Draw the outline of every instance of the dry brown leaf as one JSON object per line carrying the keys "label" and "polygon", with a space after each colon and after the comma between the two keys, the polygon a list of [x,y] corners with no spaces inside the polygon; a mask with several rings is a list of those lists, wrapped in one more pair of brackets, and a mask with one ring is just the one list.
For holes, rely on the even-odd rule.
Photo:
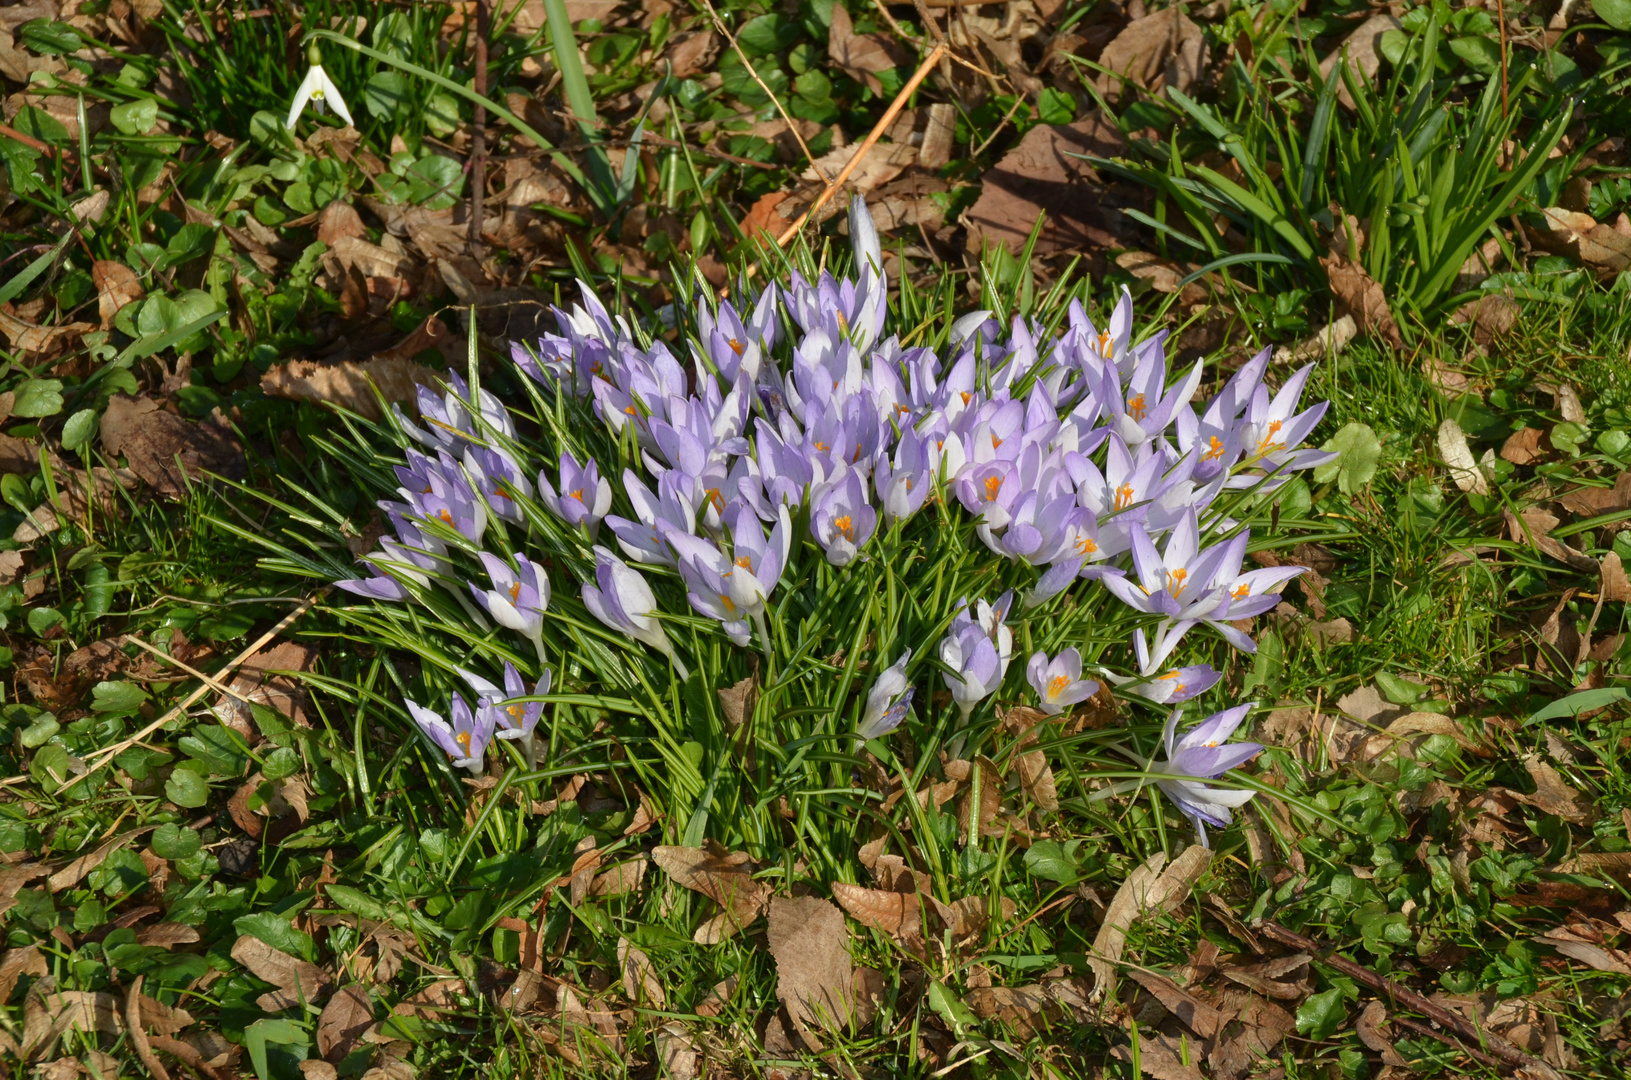
{"label": "dry brown leaf", "polygon": [[413,281],[418,275],[419,268],[407,253],[394,252],[383,246],[374,244],[352,235],[343,235],[337,237],[331,248],[332,254],[347,271],[354,268],[365,277],[392,277]]}
{"label": "dry brown leaf", "polygon": [[1210,863],[1211,851],[1199,845],[1191,845],[1167,866],[1166,854],[1158,853],[1135,869],[1119,889],[1106,911],[1094,940],[1089,962],[1095,974],[1094,999],[1102,998],[1114,980],[1116,967],[1125,948],[1127,933],[1133,923],[1147,911],[1169,910],[1186,900],[1195,882]]}
{"label": "dry brown leaf", "polygon": [[1206,65],[1207,49],[1204,33],[1179,7],[1161,9],[1131,22],[1103,49],[1098,62],[1107,71],[1097,74],[1098,91],[1108,96],[1120,96],[1123,76],[1135,86],[1156,92],[1167,86],[1187,92]]}
{"label": "dry brown leaf", "polygon": [[1352,315],[1343,315],[1312,335],[1292,347],[1281,347],[1276,349],[1273,355],[1273,361],[1276,365],[1287,364],[1298,364],[1341,354],[1358,334],[1357,324]]}
{"label": "dry brown leaf", "polygon": [[1403,348],[1403,339],[1388,304],[1385,291],[1359,264],[1351,262],[1342,254],[1334,253],[1320,259],[1326,270],[1331,291],[1341,310],[1353,316],[1360,332],[1377,337],[1396,349]]}
{"label": "dry brown leaf", "polygon": [[714,986],[709,993],[696,1007],[697,1015],[705,1017],[715,1017],[721,1013],[734,995],[740,981],[740,975],[732,975]]}
{"label": "dry brown leaf", "polygon": [[53,994],[46,988],[51,980],[43,978],[31,988],[24,1007],[24,1028],[19,1048],[20,1057],[28,1061],[52,1043],[56,1038],[71,1031],[83,1032],[93,1037],[100,1036],[114,1037],[123,1032],[125,1025],[117,997],[107,992],[68,991]]}
{"label": "dry brown leaf", "polygon": [[1443,735],[1452,739],[1464,749],[1481,756],[1490,756],[1491,750],[1485,742],[1467,733],[1451,718],[1442,714],[1423,712],[1410,712],[1389,722],[1385,730],[1369,737],[1352,755],[1360,761],[1370,761],[1407,740],[1419,736]]}
{"label": "dry brown leaf", "polygon": [[40,953],[37,944],[8,950],[0,962],[0,1004],[6,1003],[14,991],[20,977],[24,975],[45,976],[50,971]]}
{"label": "dry brown leaf", "polygon": [[1233,1021],[1225,1034],[1219,1038],[1208,1053],[1207,1059],[1216,1080],[1236,1080],[1245,1075],[1257,1060],[1268,1055],[1295,1028],[1295,1019],[1287,1010],[1258,996],[1242,991],[1227,991],[1218,998],[1217,1006],[1221,1011],[1234,1013]]}
{"label": "dry brown leaf", "polygon": [[319,1018],[316,1036],[319,1053],[330,1063],[338,1064],[360,1044],[363,1034],[374,1021],[373,1004],[366,990],[358,984],[352,984],[337,991],[324,1008]]}
{"label": "dry brown leaf", "polygon": [[670,1022],[657,1029],[654,1040],[662,1075],[672,1080],[695,1080],[699,1075],[699,1053],[690,1035],[681,1023]]}
{"label": "dry brown leaf", "polygon": [[307,1059],[299,1063],[299,1067],[303,1080],[338,1080],[338,1072],[336,1067],[328,1062],[320,1059]]}
{"label": "dry brown leaf", "polygon": [[143,291],[139,280],[133,271],[121,263],[109,260],[98,260],[93,263],[92,276],[93,282],[98,291],[98,309],[101,329],[108,329],[118,311],[128,304],[142,297]]}
{"label": "dry brown leaf", "polygon": [[1129,976],[1159,1001],[1165,1009],[1203,1039],[1210,1039],[1229,1019],[1209,1004],[1165,977],[1149,972],[1130,970]]}
{"label": "dry brown leaf", "polygon": [[1023,249],[1040,215],[1044,220],[1035,250],[1036,255],[1127,246],[1132,232],[1096,171],[1076,154],[1112,158],[1125,155],[1128,147],[1119,129],[1096,111],[1069,125],[1039,125],[1029,130],[982,179],[980,198],[965,213],[970,250],[977,255],[985,245],[1000,243],[1017,256]]}
{"label": "dry brown leaf", "polygon": [[876,73],[911,64],[911,51],[892,37],[879,34],[855,35],[851,18],[841,4],[835,4],[832,12],[828,49],[830,59],[853,78],[866,84],[874,94],[882,94],[883,86]]}
{"label": "dry brown leaf", "polygon": [[1408,1063],[1382,1031],[1382,1026],[1386,1020],[1386,1007],[1379,1000],[1371,1000],[1361,1012],[1355,1023],[1355,1030],[1361,1042],[1369,1049],[1379,1054],[1384,1065],[1403,1069]]}
{"label": "dry brown leaf", "polygon": [[1553,815],[1575,824],[1587,824],[1598,817],[1597,809],[1589,797],[1570,786],[1555,769],[1538,755],[1531,754],[1522,762],[1536,785],[1537,791],[1531,795],[1517,794],[1519,800],[1545,813]]}
{"label": "dry brown leaf", "polygon": [[1631,601],[1631,580],[1628,576],[1618,553],[1610,551],[1600,562],[1600,573],[1602,594],[1606,600],[1617,602]]}
{"label": "dry brown leaf", "polygon": [[[1305,954],[1294,954],[1247,966],[1225,966],[1219,970],[1228,979],[1267,997],[1282,1000],[1300,1000],[1311,991],[1306,978],[1310,958]],[[1284,976],[1299,972],[1303,974],[1288,981]]]}
{"label": "dry brown leaf", "polygon": [[677,35],[668,46],[665,55],[673,65],[672,74],[675,78],[689,78],[710,70],[720,48],[720,38],[711,30],[703,29],[686,34]]}
{"label": "dry brown leaf", "polygon": [[110,854],[150,831],[157,826],[144,826],[126,832],[103,843],[91,852],[76,859],[67,866],[51,875],[47,882],[48,892],[55,893],[78,884],[88,874],[103,863]]}
{"label": "dry brown leaf", "polygon": [[[1340,45],[1324,58],[1319,65],[1322,80],[1330,78],[1338,63],[1344,59],[1356,85],[1366,86],[1380,69],[1381,61],[1378,46],[1381,36],[1388,31],[1399,29],[1402,24],[1391,12],[1374,15],[1351,32]],[[1355,108],[1355,103],[1345,83],[1338,82],[1337,96],[1343,105],[1350,109]]]}
{"label": "dry brown leaf", "polygon": [[652,853],[652,860],[678,884],[703,894],[723,908],[721,913],[698,928],[693,938],[700,944],[715,944],[742,931],[755,920],[765,904],[766,894],[762,886],[751,878],[749,857],[743,853],[713,854],[703,849],[659,845]]}
{"label": "dry brown leaf", "polygon": [[239,938],[231,950],[232,958],[242,964],[256,977],[277,987],[276,991],[261,995],[256,1003],[267,1012],[279,1012],[303,1003],[315,1003],[328,994],[332,982],[327,973],[317,966],[278,950],[256,937],[245,935]]}
{"label": "dry brown leaf", "polygon": [[916,939],[921,937],[921,902],[917,891],[901,892],[865,888],[843,882],[833,882],[832,889],[834,898],[843,909],[862,924],[903,939]]}
{"label": "dry brown leaf", "polygon": [[1612,487],[1581,487],[1562,496],[1557,500],[1564,508],[1581,517],[1589,517],[1631,509],[1631,469],[1618,474]]}
{"label": "dry brown leaf", "polygon": [[323,364],[317,361],[297,360],[273,368],[262,377],[261,388],[268,395],[309,402],[342,406],[370,419],[378,420],[384,417],[373,388],[389,403],[408,405],[416,404],[418,386],[436,388],[441,380],[434,371],[407,358],[381,356],[360,363],[348,360],[335,364]]}
{"label": "dry brown leaf", "polygon": [[1017,1038],[1027,1041],[1064,1017],[1064,1010],[1049,994],[1043,985],[1031,985],[1016,987],[974,987],[964,995],[963,1001],[976,1015],[987,1020],[996,1019],[1011,1026]]}
{"label": "dry brown leaf", "polygon": [[1569,547],[1548,534],[1560,523],[1558,518],[1539,507],[1532,507],[1523,511],[1521,517],[1508,509],[1503,512],[1509,538],[1518,543],[1530,543],[1542,552],[1576,569],[1585,572],[1596,572],[1599,568],[1597,562],[1584,554]]}
{"label": "dry brown leaf", "polygon": [[718,689],[717,693],[724,718],[731,729],[739,728],[751,718],[758,695],[758,685],[755,677],[749,676],[728,688]]}
{"label": "dry brown leaf", "polygon": [[317,239],[332,249],[341,239],[360,239],[366,236],[366,230],[357,212],[350,203],[342,199],[337,199],[327,205],[317,218]]}
{"label": "dry brown leaf", "polygon": [[1515,301],[1505,295],[1491,294],[1463,305],[1454,312],[1451,318],[1452,324],[1459,325],[1472,324],[1474,343],[1486,346],[1511,332],[1522,310]]}
{"label": "dry brown leaf", "polygon": [[111,398],[99,424],[103,448],[111,455],[124,454],[134,472],[161,494],[180,499],[187,492],[187,479],[202,480],[206,472],[237,479],[245,475],[246,466],[243,449],[217,410],[209,420],[195,423],[160,408],[156,400],[119,395]]}
{"label": "dry brown leaf", "polygon": [[[1139,1064],[1142,1075],[1158,1080],[1208,1080],[1196,1063],[1195,1047],[1193,1041],[1162,1033],[1140,1034],[1140,1049]],[[1122,1062],[1130,1064],[1133,1059],[1130,1046],[1120,1045],[1112,1049],[1111,1056]]]}
{"label": "dry brown leaf", "polygon": [[1580,962],[1596,970],[1619,975],[1631,975],[1631,955],[1603,943],[1599,935],[1588,936],[1578,933],[1572,925],[1552,929],[1536,937],[1536,941],[1552,947],[1560,954]]}
{"label": "dry brown leaf", "polygon": [[[879,142],[846,179],[846,185],[861,193],[867,193],[895,179],[916,161],[918,149],[906,143],[887,143]],[[848,163],[855,149],[847,146],[834,149],[815,159],[812,165],[801,173],[801,178],[807,181],[831,182]]]}
{"label": "dry brown leaf", "polygon": [[1631,267],[1631,237],[1626,237],[1610,226],[1599,224],[1588,214],[1559,207],[1550,207],[1541,211],[1541,227],[1524,229],[1532,242],[1550,251],[1571,257],[1603,279],[1610,278]]}
{"label": "dry brown leaf", "polygon": [[625,937],[618,940],[617,952],[625,995],[631,1003],[651,1009],[662,1010],[667,1008],[666,994],[648,955]]}
{"label": "dry brown leaf", "polygon": [[0,334],[6,338],[12,350],[36,362],[50,359],[73,348],[84,334],[97,328],[92,324],[77,322],[53,326],[38,326],[23,321],[14,316],[7,305],[0,308]]}
{"label": "dry brown leaf", "polygon": [[588,895],[592,897],[608,897],[622,895],[636,891],[643,879],[648,863],[641,860],[617,864],[610,869],[597,875],[590,884]]}
{"label": "dry brown leaf", "polygon": [[770,902],[767,937],[769,949],[777,965],[777,995],[801,1033],[809,1029],[812,1024],[834,1032],[848,1026],[855,1011],[854,970],[849,951],[849,934],[841,911],[830,902],[816,897],[775,897]]}
{"label": "dry brown leaf", "polygon": [[1526,427],[1510,435],[1503,443],[1499,457],[1515,465],[1532,465],[1544,458],[1545,453],[1541,448],[1541,442],[1545,433],[1539,429]]}

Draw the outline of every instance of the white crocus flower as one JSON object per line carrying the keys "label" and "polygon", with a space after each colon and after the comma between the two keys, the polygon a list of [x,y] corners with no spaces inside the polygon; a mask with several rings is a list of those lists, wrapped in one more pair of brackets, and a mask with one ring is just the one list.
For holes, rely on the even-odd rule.
{"label": "white crocus flower", "polygon": [[337,115],[343,119],[348,126],[356,126],[340,92],[322,67],[320,51],[314,41],[308,51],[308,58],[311,66],[299,87],[286,121],[286,127],[292,131],[301,113],[309,102],[319,115],[323,114],[325,106],[331,106]]}

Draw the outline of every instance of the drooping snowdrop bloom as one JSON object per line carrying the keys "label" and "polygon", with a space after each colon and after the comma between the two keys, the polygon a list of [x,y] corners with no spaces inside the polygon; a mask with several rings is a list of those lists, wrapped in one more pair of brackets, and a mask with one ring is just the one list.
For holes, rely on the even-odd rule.
{"label": "drooping snowdrop bloom", "polygon": [[[864,741],[879,737],[894,729],[904,718],[913,692],[905,675],[906,666],[913,653],[909,647],[894,663],[880,674],[869,691],[857,730],[857,737]],[[895,700],[903,694],[906,698],[897,705]]]}
{"label": "drooping snowdrop bloom", "polygon": [[672,643],[658,620],[653,617],[657,604],[652,590],[642,575],[602,546],[593,549],[597,559],[595,584],[583,584],[581,596],[586,607],[603,624],[655,649],[669,659],[684,682],[688,678],[688,669],[675,653]]}
{"label": "drooping snowdrop bloom", "polygon": [[1224,828],[1232,821],[1232,809],[1245,805],[1256,793],[1250,790],[1216,787],[1200,781],[1217,779],[1256,756],[1264,748],[1255,742],[1224,745],[1256,702],[1251,702],[1214,714],[1175,742],[1176,729],[1183,710],[1175,710],[1168,719],[1163,735],[1166,761],[1149,763],[1150,772],[1162,774],[1156,781],[1157,785],[1195,826],[1200,844],[1209,846],[1205,825]]}
{"label": "drooping snowdrop bloom", "polygon": [[286,119],[285,126],[292,131],[301,113],[309,103],[320,116],[326,107],[330,107],[350,126],[355,127],[353,119],[340,92],[323,69],[321,51],[315,40],[308,47],[309,70],[300,85]]}
{"label": "drooping snowdrop bloom", "polygon": [[1076,648],[1067,648],[1051,660],[1043,651],[1034,652],[1027,665],[1027,680],[1038,695],[1040,710],[1051,715],[1062,712],[1092,696],[1100,687],[1096,681],[1082,678],[1082,660]]}
{"label": "drooping snowdrop bloom", "polygon": [[524,635],[541,651],[543,616],[548,607],[551,591],[547,575],[524,555],[517,554],[514,570],[501,559],[487,552],[480,552],[480,558],[493,585],[491,590],[482,590],[475,582],[469,585],[476,599],[497,623]]}
{"label": "drooping snowdrop bloom", "polygon": [[600,523],[610,509],[613,495],[609,481],[599,475],[597,463],[590,457],[582,466],[569,451],[561,451],[558,472],[559,490],[550,483],[545,471],[538,474],[538,496],[549,511],[575,528],[584,528],[592,541],[597,534]]}
{"label": "drooping snowdrop bloom", "polygon": [[485,710],[473,711],[462,695],[455,691],[452,695],[451,724],[438,714],[422,707],[410,700],[404,701],[410,713],[424,734],[439,748],[448,754],[454,766],[466,769],[475,775],[480,775],[487,746],[493,734],[493,717]]}

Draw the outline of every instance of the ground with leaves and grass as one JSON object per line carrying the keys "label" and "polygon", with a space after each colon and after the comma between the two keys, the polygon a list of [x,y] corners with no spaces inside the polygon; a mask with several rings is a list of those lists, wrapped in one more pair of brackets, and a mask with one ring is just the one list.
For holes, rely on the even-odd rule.
{"label": "ground with leaves and grass", "polygon": [[[1552,6],[1026,0],[997,4],[790,2],[223,3],[218,0],[27,0],[0,8],[0,336],[0,660],[8,677],[0,767],[0,1069],[44,1076],[441,1077],[450,1075],[1308,1077],[1624,1074],[1631,1041],[1631,788],[1626,779],[1631,578],[1631,177],[1630,6],[1619,0]],[[1101,318],[1124,285],[1181,361],[1208,356],[1207,395],[1259,347],[1280,349],[1270,380],[1320,358],[1306,397],[1333,403],[1313,442],[1343,451],[1340,463],[1289,487],[1251,558],[1308,568],[1277,610],[1251,624],[1255,656],[1195,648],[1225,671],[1212,708],[1252,699],[1258,797],[1206,856],[1153,789],[1105,798],[1101,755],[1122,742],[1148,751],[1162,717],[1106,691],[1066,718],[1038,761],[1019,721],[977,762],[924,752],[914,792],[858,755],[822,757],[795,782],[758,790],[778,750],[739,737],[760,689],[739,657],[638,710],[607,710],[561,671],[556,732],[538,766],[456,782],[426,751],[402,708],[448,641],[361,628],[310,567],[371,551],[382,527],[347,468],[385,400],[408,404],[475,343],[488,389],[524,395],[505,358],[585,282],[660,333],[662,307],[777,259],[768,244],[811,212],[796,258],[840,252],[848,189],[865,193],[884,238],[897,329],[929,340],[970,307],[1055,322],[1073,297]],[[287,117],[312,32],[357,125]],[[653,765],[651,732],[670,711],[695,762],[727,763],[703,797]],[[825,663],[848,679],[888,664],[865,635]],[[886,113],[935,47],[941,56],[887,124]],[[853,160],[847,193],[825,201],[826,183]]]}

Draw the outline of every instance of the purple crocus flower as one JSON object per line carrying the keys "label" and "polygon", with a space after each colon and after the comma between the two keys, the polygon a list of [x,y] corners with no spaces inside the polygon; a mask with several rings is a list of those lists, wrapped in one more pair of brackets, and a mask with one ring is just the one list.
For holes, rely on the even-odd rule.
{"label": "purple crocus flower", "polygon": [[637,515],[636,521],[609,514],[605,519],[628,557],[644,564],[675,565],[675,558],[665,536],[672,531],[694,533],[697,513],[691,494],[692,485],[684,476],[670,469],[658,478],[658,493],[654,495],[632,470],[625,469],[624,478],[625,489]]}
{"label": "purple crocus flower", "polygon": [[512,457],[505,451],[490,447],[469,447],[465,454],[465,465],[487,504],[500,519],[516,524],[524,523],[523,511],[516,501],[517,496],[528,499],[533,493],[532,486]]}
{"label": "purple crocus flower", "polygon": [[958,705],[963,723],[976,704],[994,692],[1002,681],[1004,665],[995,642],[975,624],[966,624],[946,636],[939,645],[939,658],[951,671],[944,674],[944,681]]}
{"label": "purple crocus flower", "polygon": [[815,501],[811,516],[811,531],[824,550],[829,563],[841,567],[853,561],[860,549],[870,540],[876,527],[877,517],[875,509],[867,503],[862,478],[857,470],[845,468],[838,477],[829,483]]}
{"label": "purple crocus flower", "polygon": [[1133,526],[1132,549],[1137,580],[1109,577],[1104,578],[1105,587],[1134,610],[1178,620],[1204,619],[1227,600],[1228,592],[1211,586],[1219,567],[1237,546],[1243,551],[1245,544],[1231,541],[1203,549],[1199,545],[1198,515],[1190,508],[1167,539],[1165,550],[1158,552],[1142,526]]}
{"label": "purple crocus flower", "polygon": [[931,490],[932,468],[926,441],[913,427],[907,427],[901,436],[892,461],[887,453],[882,454],[875,471],[875,487],[886,524],[910,518],[920,510]]}
{"label": "purple crocus flower", "polygon": [[657,607],[654,595],[649,585],[639,573],[604,547],[598,546],[593,549],[597,559],[595,583],[582,585],[581,597],[586,607],[604,625],[652,647],[668,658],[679,674],[682,681],[688,678],[688,669],[678,657],[664,629],[652,614]]}
{"label": "purple crocus flower", "polygon": [[430,471],[426,477],[429,491],[404,488],[399,489],[416,513],[428,520],[438,520],[473,544],[480,544],[487,522],[486,509],[469,484],[457,462],[448,456],[440,469]]}
{"label": "purple crocus flower", "polygon": [[522,634],[541,648],[543,615],[550,601],[550,585],[546,574],[524,555],[516,554],[516,569],[512,568],[501,559],[487,552],[481,552],[479,556],[494,586],[493,590],[482,590],[473,582],[470,587],[477,600],[499,624]]}
{"label": "purple crocus flower", "polygon": [[585,528],[591,540],[597,535],[600,522],[611,508],[612,491],[609,481],[599,475],[597,463],[591,457],[581,466],[571,452],[562,450],[559,460],[559,493],[542,470],[538,476],[538,496],[549,511],[575,528]]}
{"label": "purple crocus flower", "polygon": [[1041,711],[1051,715],[1059,713],[1092,696],[1099,688],[1097,681],[1081,678],[1082,662],[1078,650],[1072,647],[1066,649],[1050,660],[1045,652],[1039,651],[1032,655],[1027,666],[1027,679],[1038,695]]}
{"label": "purple crocus flower", "polygon": [[483,700],[484,705],[496,711],[496,737],[507,740],[530,740],[542,714],[544,702],[538,701],[527,702],[515,700],[527,696],[541,696],[548,693],[552,685],[552,670],[546,667],[542,669],[541,676],[529,694],[521,676],[512,663],[506,660],[504,698],[492,701]]}
{"label": "purple crocus flower", "polygon": [[455,691],[452,696],[452,723],[450,724],[439,715],[409,700],[405,702],[411,715],[425,735],[439,748],[448,754],[454,766],[468,769],[473,775],[480,775],[486,748],[493,734],[493,718],[484,711],[474,712],[462,696]]}
{"label": "purple crocus flower", "polygon": [[904,718],[914,692],[905,675],[905,669],[913,652],[909,647],[894,664],[880,673],[869,692],[857,730],[857,737],[863,741],[880,737],[897,727]]}
{"label": "purple crocus flower", "polygon": [[1167,761],[1149,763],[1150,772],[1163,775],[1155,782],[1195,826],[1200,844],[1209,847],[1205,826],[1226,827],[1232,820],[1232,809],[1242,806],[1254,796],[1254,791],[1214,787],[1199,781],[1203,779],[1214,780],[1256,756],[1264,748],[1255,742],[1224,745],[1256,702],[1249,702],[1213,715],[1175,742],[1175,732],[1183,710],[1175,710],[1168,719],[1163,735]]}
{"label": "purple crocus flower", "polygon": [[370,577],[356,579],[340,580],[335,583],[340,589],[368,599],[399,602],[409,599],[411,595],[404,585],[392,578],[373,564],[368,564]]}
{"label": "purple crocus flower", "polygon": [[1113,682],[1124,685],[1124,692],[1158,705],[1183,703],[1207,691],[1221,679],[1221,673],[1208,664],[1198,664],[1173,669],[1161,675],[1147,679],[1132,679],[1111,677]]}

